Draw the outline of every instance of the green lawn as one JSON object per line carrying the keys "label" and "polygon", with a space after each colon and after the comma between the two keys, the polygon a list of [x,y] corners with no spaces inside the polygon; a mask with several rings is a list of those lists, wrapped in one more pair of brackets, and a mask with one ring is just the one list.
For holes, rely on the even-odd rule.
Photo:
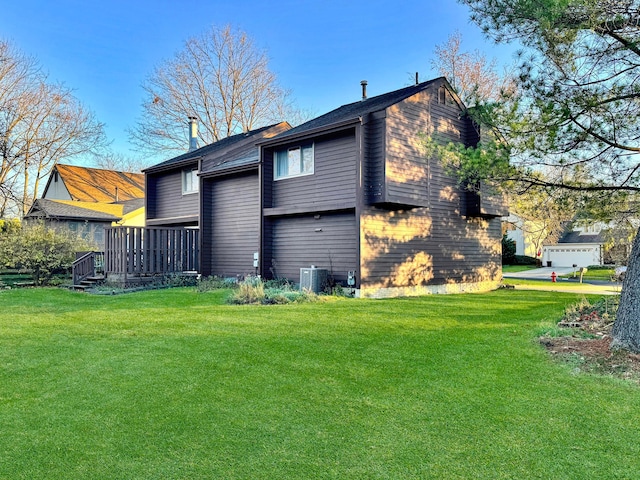
{"label": "green lawn", "polygon": [[119,296],[93,296],[53,289],[0,291],[0,479],[300,479],[639,478],[640,462],[640,388],[615,379],[574,373],[575,365],[554,364],[534,339],[542,327],[557,319],[566,304],[576,301],[576,295],[547,292],[502,290],[488,294],[385,300],[336,299],[325,303],[243,307],[222,305],[223,292],[199,294],[187,289],[160,290]]}
{"label": "green lawn", "polygon": [[537,266],[533,265],[503,265],[502,267],[502,271],[504,272],[515,273],[534,269],[538,268]]}
{"label": "green lawn", "polygon": [[[600,269],[588,269],[586,273],[583,276],[583,280],[611,281],[615,274],[615,269],[611,268],[602,268]],[[574,278],[574,274],[569,274],[567,275],[562,275],[563,278]],[[578,270],[575,275],[575,278],[579,278],[580,274]]]}

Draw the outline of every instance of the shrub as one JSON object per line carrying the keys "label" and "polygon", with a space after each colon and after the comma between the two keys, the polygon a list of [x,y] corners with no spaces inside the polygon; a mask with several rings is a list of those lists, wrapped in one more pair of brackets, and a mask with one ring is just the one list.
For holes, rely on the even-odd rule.
{"label": "shrub", "polygon": [[[263,282],[259,277],[247,277],[244,281],[239,283],[237,288],[228,299],[228,302],[232,304],[263,304],[267,305],[280,304],[310,302],[314,302],[319,300],[319,296],[313,293],[295,289],[293,285],[287,281],[269,281]],[[267,287],[267,285],[272,285],[272,287]]]}
{"label": "shrub", "polygon": [[502,261],[503,265],[513,265],[515,261],[516,253],[516,245],[515,241],[509,238],[505,232],[502,238]]}
{"label": "shrub", "polygon": [[217,276],[209,276],[201,278],[197,283],[196,286],[197,291],[202,293],[216,290],[220,289],[231,288],[235,288],[239,285],[236,278],[225,278]]}
{"label": "shrub", "polygon": [[20,233],[21,227],[20,221],[16,219],[11,220],[0,220],[0,269],[15,267],[15,259],[14,250],[15,244]]}
{"label": "shrub", "polygon": [[278,289],[293,290],[294,284],[285,278],[274,278],[276,279],[264,280],[263,282],[266,289]]}
{"label": "shrub", "polygon": [[39,224],[24,226],[21,230],[7,231],[3,232],[1,244],[5,245],[0,254],[4,263],[9,262],[20,270],[30,272],[36,285],[40,286],[48,283],[56,273],[67,272],[75,259],[75,252],[90,250],[90,246],[85,241],[69,232],[58,231],[47,227],[43,224]]}
{"label": "shrub", "polygon": [[236,304],[249,304],[262,303],[265,297],[264,283],[257,277],[247,277],[243,282],[239,283],[238,287],[228,299],[229,303]]}
{"label": "shrub", "polygon": [[515,255],[514,258],[514,265],[537,265],[538,263],[537,259],[533,257],[522,255]]}
{"label": "shrub", "polygon": [[171,274],[163,275],[156,284],[156,286],[163,287],[189,287],[196,286],[198,281],[196,275],[186,275],[177,273],[179,274]]}
{"label": "shrub", "polygon": [[578,303],[567,306],[560,322],[571,323],[602,320],[600,321],[613,322],[615,319],[619,303],[619,297],[605,297],[591,304],[584,296]]}

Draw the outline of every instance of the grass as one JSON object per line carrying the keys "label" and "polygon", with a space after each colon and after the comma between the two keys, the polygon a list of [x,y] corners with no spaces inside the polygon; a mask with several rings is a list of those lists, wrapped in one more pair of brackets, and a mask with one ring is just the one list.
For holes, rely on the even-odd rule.
{"label": "grass", "polygon": [[534,289],[539,288],[545,290],[551,290],[564,291],[569,290],[573,292],[583,292],[586,294],[597,294],[600,292],[615,292],[619,293],[621,288],[621,284],[607,285],[596,285],[585,283],[572,282],[559,278],[555,284],[551,280],[535,279],[527,279],[503,278],[502,284],[525,287],[529,287]]}
{"label": "grass", "polygon": [[323,303],[264,306],[224,306],[225,291],[203,294],[187,289],[153,291],[117,296],[93,296],[52,289],[0,291],[0,479],[151,479],[222,478],[226,479],[311,478],[325,479],[524,478],[637,478],[640,464],[640,391],[637,386],[601,376],[575,375],[570,366],[553,363],[534,339],[536,329],[554,322],[578,296],[553,292],[503,290],[487,294],[384,300],[333,299]]}
{"label": "grass", "polygon": [[[583,280],[611,281],[615,274],[615,269],[610,268],[594,269],[589,268],[583,276]],[[574,278],[574,274],[568,274],[560,276],[563,278]],[[579,278],[580,274],[578,270],[575,275],[575,278]]]}
{"label": "grass", "polygon": [[533,265],[503,265],[502,267],[502,271],[504,272],[515,273],[519,272],[526,271],[538,268],[537,266]]}

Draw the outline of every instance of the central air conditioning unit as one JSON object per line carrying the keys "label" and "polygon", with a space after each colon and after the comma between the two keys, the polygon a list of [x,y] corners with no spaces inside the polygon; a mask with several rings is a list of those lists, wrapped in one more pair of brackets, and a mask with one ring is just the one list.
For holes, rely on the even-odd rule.
{"label": "central air conditioning unit", "polygon": [[300,290],[306,290],[315,293],[319,293],[323,291],[327,284],[328,276],[328,270],[312,266],[309,268],[300,268]]}

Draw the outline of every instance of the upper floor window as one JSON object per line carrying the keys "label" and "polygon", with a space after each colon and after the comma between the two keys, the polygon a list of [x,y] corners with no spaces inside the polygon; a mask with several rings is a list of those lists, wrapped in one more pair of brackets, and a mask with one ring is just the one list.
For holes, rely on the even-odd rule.
{"label": "upper floor window", "polygon": [[198,192],[199,188],[198,176],[197,175],[198,171],[196,167],[192,169],[183,170],[182,175],[182,190],[183,194],[196,193]]}
{"label": "upper floor window", "polygon": [[314,146],[312,144],[300,146],[292,147],[284,150],[276,151],[274,155],[274,177],[276,180],[286,178],[305,175],[309,175],[314,173]]}

